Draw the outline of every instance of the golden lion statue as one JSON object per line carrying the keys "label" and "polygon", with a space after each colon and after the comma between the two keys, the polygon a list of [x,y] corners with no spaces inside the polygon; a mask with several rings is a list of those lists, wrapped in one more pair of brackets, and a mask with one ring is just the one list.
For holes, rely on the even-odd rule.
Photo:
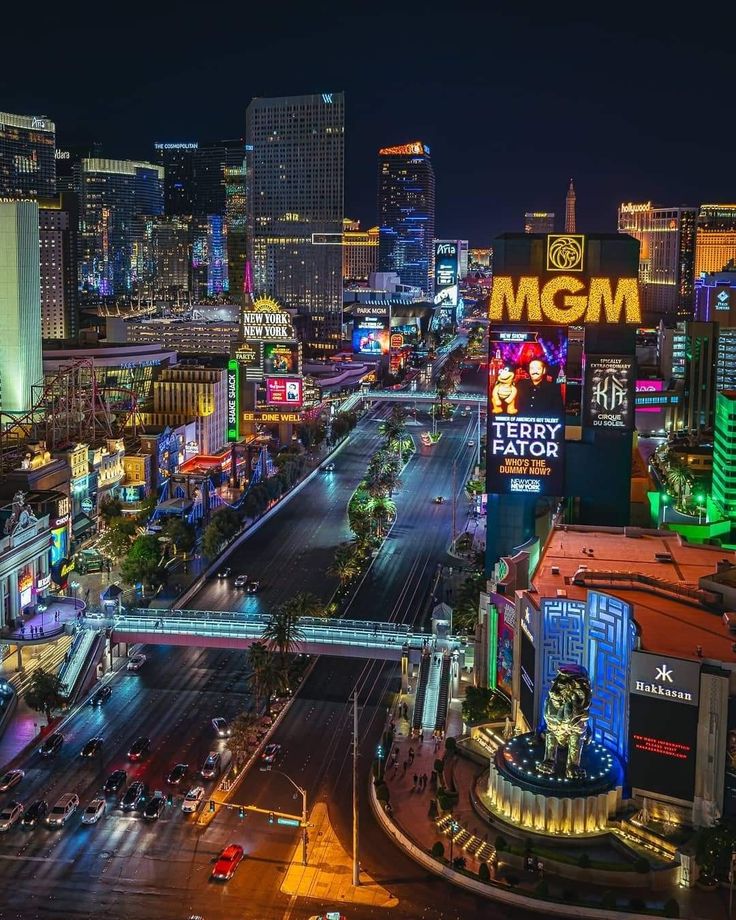
{"label": "golden lion statue", "polygon": [[538,765],[539,772],[552,775],[558,772],[557,760],[559,749],[566,749],[564,775],[569,779],[583,779],[586,773],[580,766],[581,757],[587,731],[592,694],[589,677],[585,668],[575,665],[561,665],[549,689],[544,708],[544,718],[546,723],[544,760]]}

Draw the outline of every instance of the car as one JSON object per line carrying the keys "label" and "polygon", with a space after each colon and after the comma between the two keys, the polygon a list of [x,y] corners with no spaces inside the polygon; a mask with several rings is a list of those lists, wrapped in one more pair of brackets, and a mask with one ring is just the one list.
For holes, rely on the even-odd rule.
{"label": "car", "polygon": [[147,791],[145,784],[141,781],[133,781],[130,785],[123,796],[120,801],[120,805],[123,811],[132,811],[138,808],[145,799]]}
{"label": "car", "polygon": [[112,693],[112,688],[108,685],[99,688],[91,697],[89,701],[90,705],[96,706],[101,705],[109,699]]}
{"label": "car", "polygon": [[90,739],[80,751],[80,757],[87,759],[92,759],[102,752],[103,741],[102,737],[97,736]]}
{"label": "car", "polygon": [[139,653],[132,656],[128,661],[126,667],[128,671],[137,671],[141,669],[147,660],[146,654]]}
{"label": "car", "polygon": [[122,769],[117,769],[110,774],[106,780],[103,787],[103,793],[107,795],[115,794],[124,786],[127,779],[127,772]]}
{"label": "car", "polygon": [[201,770],[201,776],[205,779],[213,779],[218,775],[220,768],[221,756],[219,752],[215,751],[211,751],[207,756]]}
{"label": "car", "polygon": [[335,468],[335,462],[329,461],[321,467],[322,471],[327,472],[334,472]]}
{"label": "car", "polygon": [[15,801],[8,801],[0,813],[0,832],[5,832],[11,829],[21,818],[24,811],[24,807],[22,803]]}
{"label": "car", "polygon": [[232,731],[226,719],[222,717],[216,717],[212,719],[212,725],[217,735],[222,738],[231,737]]}
{"label": "car", "polygon": [[166,804],[166,799],[162,791],[157,790],[146,804],[143,813],[144,819],[151,820],[157,820],[162,812]]}
{"label": "car", "polygon": [[54,806],[47,815],[46,822],[51,827],[58,827],[63,826],[66,822],[74,813],[79,805],[79,798],[77,794],[73,793],[66,793],[59,798]]}
{"label": "car", "polygon": [[106,811],[106,802],[102,797],[96,797],[89,803],[82,816],[82,824],[89,825],[96,824]]}
{"label": "car", "polygon": [[45,739],[38,751],[38,752],[42,757],[47,758],[53,757],[58,751],[64,741],[64,737],[62,733],[58,732],[53,732]]}
{"label": "car", "polygon": [[232,572],[232,568],[228,566],[217,572],[217,577],[222,579],[229,578]]}
{"label": "car", "polygon": [[134,740],[128,752],[128,759],[135,762],[142,760],[150,751],[150,747],[151,743],[149,738],[144,736],[140,736]]}
{"label": "car", "polygon": [[246,587],[248,583],[248,579],[247,575],[242,574],[237,576],[234,582],[234,586],[238,588]]}
{"label": "car", "polygon": [[259,592],[260,588],[260,580],[254,580],[248,583],[247,590],[247,594],[255,594]]}
{"label": "car", "polygon": [[271,768],[281,752],[281,745],[276,743],[269,743],[264,749],[261,755],[261,770],[266,770]]}
{"label": "car", "polygon": [[182,812],[187,813],[192,813],[197,811],[200,803],[204,797],[205,793],[205,789],[201,786],[195,786],[188,791],[182,803]]}
{"label": "car", "polygon": [[4,792],[9,790],[19,783],[23,779],[25,772],[20,769],[13,769],[6,772],[0,779],[0,792]]}
{"label": "car", "polygon": [[347,920],[347,916],[343,914],[338,911],[330,911],[326,913],[321,915],[314,915],[307,919],[309,920]]}
{"label": "car", "polygon": [[476,442],[473,440],[469,440],[467,445],[469,448],[473,448],[476,446]]}
{"label": "car", "polygon": [[45,819],[48,809],[46,801],[40,799],[34,801],[25,812],[22,819],[22,825],[26,827],[34,827]]}
{"label": "car", "polygon": [[231,879],[234,873],[244,856],[244,852],[243,847],[237,844],[230,844],[222,850],[218,858],[212,871],[211,878],[214,880],[221,880],[225,881]]}
{"label": "car", "polygon": [[434,503],[438,504],[442,504],[445,500],[443,496],[439,495],[440,496],[436,496],[433,500]]}
{"label": "car", "polygon": [[188,771],[188,764],[178,763],[170,771],[166,778],[167,783],[171,785],[179,785],[186,776]]}

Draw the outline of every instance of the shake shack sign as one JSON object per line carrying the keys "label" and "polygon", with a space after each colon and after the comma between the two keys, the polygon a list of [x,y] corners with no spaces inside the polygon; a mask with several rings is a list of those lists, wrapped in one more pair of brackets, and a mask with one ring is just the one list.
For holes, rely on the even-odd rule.
{"label": "shake shack sign", "polygon": [[658,655],[634,651],[632,655],[630,687],[630,693],[653,698],[675,701],[694,706],[698,706],[699,698],[700,666],[697,662],[666,657]]}

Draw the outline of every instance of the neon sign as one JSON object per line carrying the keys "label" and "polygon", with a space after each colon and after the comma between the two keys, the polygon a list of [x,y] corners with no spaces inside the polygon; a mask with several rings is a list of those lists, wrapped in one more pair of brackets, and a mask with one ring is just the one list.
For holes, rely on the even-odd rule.
{"label": "neon sign", "polygon": [[588,289],[580,278],[564,274],[552,278],[544,284],[539,277],[524,276],[517,279],[507,276],[495,277],[492,287],[488,317],[491,322],[515,322],[548,323],[565,326],[583,322],[592,323],[641,323],[641,308],[637,278],[623,278],[615,279],[594,277],[589,280]]}
{"label": "neon sign", "polygon": [[230,442],[237,441],[239,434],[239,426],[238,422],[239,410],[239,365],[237,359],[232,359],[228,361],[227,372],[227,440]]}

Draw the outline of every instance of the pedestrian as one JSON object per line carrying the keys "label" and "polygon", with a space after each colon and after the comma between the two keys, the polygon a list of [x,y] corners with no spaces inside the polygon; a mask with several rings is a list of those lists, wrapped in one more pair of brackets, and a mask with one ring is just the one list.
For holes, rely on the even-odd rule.
{"label": "pedestrian", "polygon": [[40,632],[40,637],[43,637],[44,635],[44,631],[43,627],[41,627],[39,628]]}
{"label": "pedestrian", "polygon": [[402,778],[406,773],[406,772],[408,764],[407,760],[405,760],[404,759],[402,767],[403,765]]}
{"label": "pedestrian", "polygon": [[423,729],[420,733],[419,740],[420,744],[423,743],[424,738]]}
{"label": "pedestrian", "polygon": [[21,637],[24,638],[25,630],[25,625],[23,624],[20,629],[21,633]]}
{"label": "pedestrian", "polygon": [[419,779],[418,774],[414,774],[413,779],[413,788],[414,788],[418,787]]}
{"label": "pedestrian", "polygon": [[428,776],[425,772],[423,775],[422,773],[422,780],[423,788],[426,788],[428,780]]}
{"label": "pedestrian", "polygon": [[414,750],[412,746],[410,746],[408,752],[409,759],[410,763],[413,762],[414,756]]}

